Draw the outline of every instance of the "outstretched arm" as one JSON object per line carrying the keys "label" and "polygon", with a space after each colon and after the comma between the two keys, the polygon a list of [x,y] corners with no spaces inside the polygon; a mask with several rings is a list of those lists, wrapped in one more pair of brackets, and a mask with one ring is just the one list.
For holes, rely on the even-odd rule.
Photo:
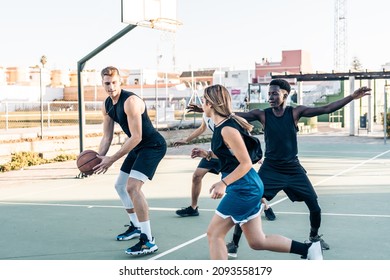
{"label": "outstretched arm", "polygon": [[259,109],[254,109],[248,112],[235,112],[236,115],[242,117],[248,121],[249,122],[256,121],[260,121],[263,125],[264,123],[264,111]]}
{"label": "outstretched arm", "polygon": [[327,114],[331,113],[340,109],[355,99],[359,99],[365,96],[370,94],[371,89],[366,87],[361,87],[353,92],[352,94],[344,98],[326,105],[325,106],[315,107],[297,106],[299,107],[294,108],[294,117],[295,115],[298,119],[301,117],[312,117],[317,116],[323,114]]}
{"label": "outstretched arm", "polygon": [[[248,112],[235,112],[235,114],[246,119],[248,122],[257,121],[263,122],[264,111],[259,109],[255,109]],[[187,112],[194,112],[203,113],[203,108],[196,104],[191,103],[193,104],[189,104],[186,109],[189,111]]]}
{"label": "outstretched arm", "polygon": [[207,126],[204,120],[203,119],[200,127],[199,127],[195,130],[186,138],[184,138],[174,142],[173,144],[176,148],[178,146],[187,144],[192,141],[192,140],[196,138],[206,131],[207,127]]}
{"label": "outstretched arm", "polygon": [[200,106],[196,104],[192,103],[190,104],[185,108],[189,111],[187,112],[203,113],[203,108]]}

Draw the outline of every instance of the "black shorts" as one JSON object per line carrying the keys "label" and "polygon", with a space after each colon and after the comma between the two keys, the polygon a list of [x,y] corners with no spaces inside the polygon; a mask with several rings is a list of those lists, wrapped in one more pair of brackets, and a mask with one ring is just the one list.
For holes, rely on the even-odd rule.
{"label": "black shorts", "polygon": [[152,180],[158,166],[158,165],[165,155],[167,148],[165,140],[153,146],[147,146],[136,150],[136,151],[132,150],[127,156],[122,165],[120,170],[130,175],[130,171],[133,170],[137,171],[147,176],[149,180]]}
{"label": "black shorts", "polygon": [[285,172],[279,168],[274,168],[271,164],[267,164],[267,161],[265,160],[259,170],[258,173],[264,185],[264,193],[263,197],[270,201],[276,196],[279,191],[283,190],[291,201],[304,201],[313,199],[317,199],[317,195],[308,177],[304,168],[300,164],[295,166],[291,167],[286,166]]}
{"label": "black shorts", "polygon": [[212,157],[210,161],[208,161],[204,158],[202,158],[198,165],[198,168],[201,168],[209,170],[208,172],[219,175],[218,174],[220,173],[220,168],[221,168],[219,159],[213,158]]}

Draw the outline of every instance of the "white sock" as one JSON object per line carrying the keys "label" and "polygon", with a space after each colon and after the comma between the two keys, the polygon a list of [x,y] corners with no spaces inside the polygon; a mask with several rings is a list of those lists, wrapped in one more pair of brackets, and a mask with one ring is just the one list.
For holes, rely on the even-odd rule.
{"label": "white sock", "polygon": [[140,224],[141,232],[142,233],[146,234],[150,242],[153,238],[151,232],[150,220],[147,221],[138,223]]}
{"label": "white sock", "polygon": [[140,223],[136,214],[137,213],[128,213],[130,220],[133,224],[134,226],[138,228],[140,227]]}

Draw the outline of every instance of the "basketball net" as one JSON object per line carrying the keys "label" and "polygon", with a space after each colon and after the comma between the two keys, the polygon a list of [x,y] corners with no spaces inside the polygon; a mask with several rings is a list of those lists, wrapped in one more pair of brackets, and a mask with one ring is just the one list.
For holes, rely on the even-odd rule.
{"label": "basketball net", "polygon": [[156,29],[169,32],[174,32],[174,34],[177,30],[178,26],[183,25],[180,21],[172,19],[166,18],[157,18],[155,19],[145,20],[138,22],[137,23],[138,26],[148,27],[154,29]]}

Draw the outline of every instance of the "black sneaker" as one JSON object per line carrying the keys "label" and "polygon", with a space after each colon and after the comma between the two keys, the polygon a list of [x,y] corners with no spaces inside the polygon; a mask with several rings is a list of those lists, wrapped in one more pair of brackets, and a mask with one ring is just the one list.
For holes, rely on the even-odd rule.
{"label": "black sneaker", "polygon": [[158,250],[158,246],[155,243],[155,239],[149,240],[145,233],[141,233],[140,238],[138,243],[132,247],[128,248],[125,252],[126,254],[131,255],[135,255],[150,254],[157,251]]}
{"label": "black sneaker", "polygon": [[271,207],[267,208],[269,209],[264,210],[264,212],[266,219],[270,221],[274,221],[276,218],[276,217]]}
{"label": "black sneaker", "polygon": [[329,250],[330,248],[330,246],[322,239],[322,235],[317,235],[313,237],[311,237],[309,238],[310,242],[317,242],[319,241],[321,245],[323,251],[324,250]]}
{"label": "black sneaker", "polygon": [[197,206],[194,210],[190,205],[189,207],[180,209],[176,211],[176,214],[182,217],[195,216],[199,216],[198,208]]}
{"label": "black sneaker", "polygon": [[123,241],[132,239],[140,236],[141,232],[139,228],[135,227],[131,221],[130,224],[131,225],[125,225],[125,227],[130,227],[123,233],[118,235],[116,239],[119,241]]}
{"label": "black sneaker", "polygon": [[226,245],[228,253],[228,256],[235,258],[237,257],[238,247],[238,245],[235,245],[233,241],[232,241]]}

